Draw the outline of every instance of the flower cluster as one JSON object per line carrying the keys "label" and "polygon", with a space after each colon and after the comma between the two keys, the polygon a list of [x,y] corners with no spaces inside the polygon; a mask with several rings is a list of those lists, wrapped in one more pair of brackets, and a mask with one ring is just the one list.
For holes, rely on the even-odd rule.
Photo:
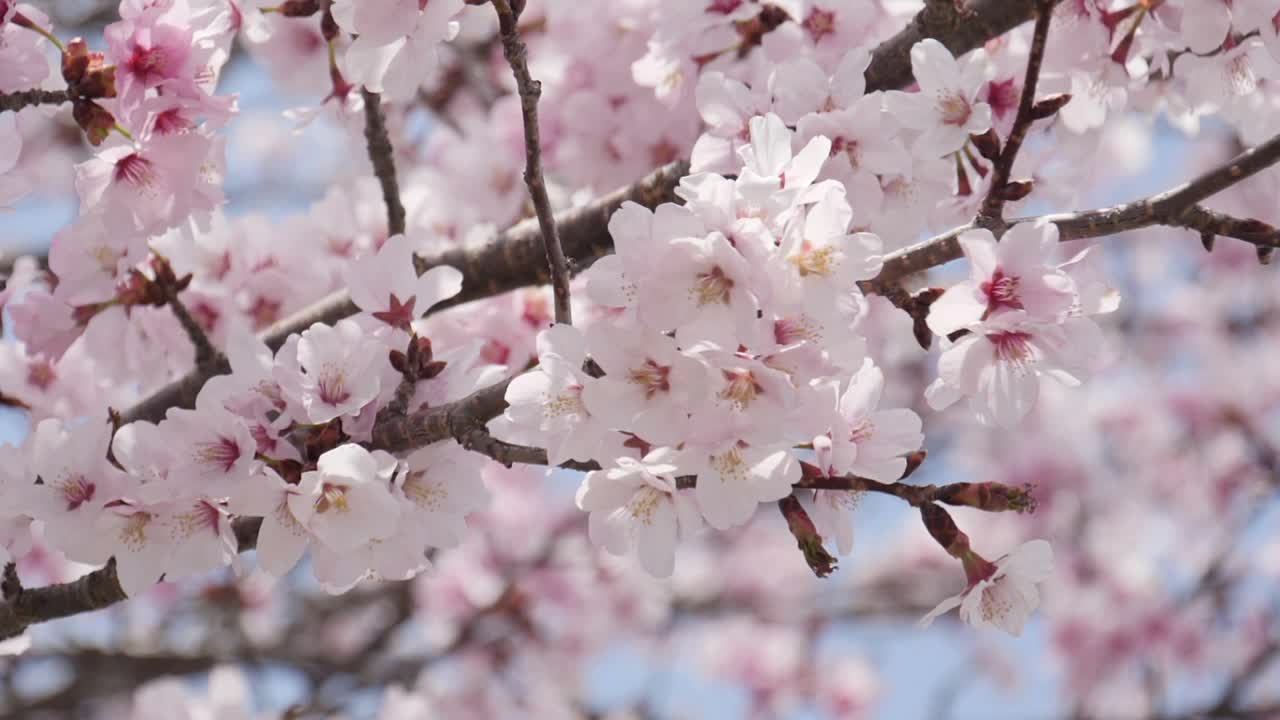
{"label": "flower cluster", "polygon": [[[594,264],[586,279],[588,295],[609,312],[584,332],[559,324],[538,336],[538,368],[517,378],[507,389],[508,410],[489,425],[494,435],[507,441],[547,448],[549,462],[597,461],[607,469],[590,473],[579,493],[579,506],[592,513],[592,536],[613,553],[637,548],[646,567],[665,576],[671,572],[675,538],[705,521],[720,531],[747,522],[759,503],[786,498],[801,475],[796,446],[812,442],[829,474],[866,473],[894,483],[922,441],[920,419],[909,410],[877,410],[883,376],[867,356],[857,324],[866,307],[857,283],[879,273],[881,242],[875,234],[853,231],[855,216],[838,181],[816,179],[830,154],[831,140],[818,136],[801,145],[779,116],[772,114],[752,117],[735,179],[704,172],[684,178],[677,191],[686,205],[664,204],[652,212],[634,204],[624,205],[609,222],[617,253]],[[695,477],[696,513],[676,479]],[[820,504],[844,501],[821,496]]]}
{"label": "flower cluster", "polygon": [[1009,428],[1016,427],[1034,406],[1042,378],[1052,378],[1072,386],[1080,384],[1106,360],[1102,331],[1090,316],[1115,311],[1120,297],[1106,286],[1095,254],[1086,249],[1062,264],[1055,262],[1059,240],[1057,227],[1049,222],[1015,225],[998,243],[990,231],[981,229],[962,232],[959,241],[970,264],[970,278],[947,289],[931,306],[927,321],[931,331],[950,340],[939,361],[939,378],[925,391],[931,405],[939,410],[966,396],[979,421]]}

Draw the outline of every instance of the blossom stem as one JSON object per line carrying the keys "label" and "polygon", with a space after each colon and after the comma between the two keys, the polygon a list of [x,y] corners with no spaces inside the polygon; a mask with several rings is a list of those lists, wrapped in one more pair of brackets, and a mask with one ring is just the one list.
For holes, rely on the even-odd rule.
{"label": "blossom stem", "polygon": [[1014,162],[1025,138],[1036,117],[1034,113],[1035,95],[1046,45],[1048,32],[1054,4],[1053,0],[1037,0],[1032,44],[1029,53],[1021,96],[1013,124],[1000,156],[994,164],[990,187],[979,212],[977,223],[982,224],[1003,219],[1003,208],[1007,195],[1002,192],[1010,179]]}
{"label": "blossom stem", "polygon": [[381,188],[384,202],[387,212],[388,236],[399,235],[405,232],[405,210],[401,200],[392,147],[385,124],[385,117],[382,110],[380,96],[362,87],[361,93],[365,104],[365,135],[368,154]]}
{"label": "blossom stem", "polygon": [[519,35],[518,19],[508,0],[492,0],[499,22],[504,54],[512,70],[516,82],[521,103],[525,138],[526,162],[524,177],[539,223],[555,298],[555,321],[560,324],[572,325],[569,283],[569,271],[543,175],[537,109],[542,86],[529,73],[527,62],[527,49]]}

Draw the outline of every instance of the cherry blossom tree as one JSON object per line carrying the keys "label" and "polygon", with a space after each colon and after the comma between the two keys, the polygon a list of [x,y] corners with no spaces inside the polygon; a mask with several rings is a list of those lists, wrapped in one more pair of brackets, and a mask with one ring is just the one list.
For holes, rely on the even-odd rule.
{"label": "cherry blossom tree", "polygon": [[[991,687],[1054,676],[1036,711],[1066,718],[1280,718],[1280,547],[1275,494],[1280,485],[1280,294],[1267,268],[1280,238],[1280,0],[131,0],[96,4],[0,2],[0,222],[15,242],[48,202],[70,203],[66,219],[5,262],[0,399],[10,429],[0,450],[0,715],[13,718],[863,717],[900,715],[894,696],[931,688],[937,718],[983,687],[982,717],[1026,717]],[[884,627],[904,646],[929,637],[947,649],[898,673],[849,632]],[[663,687],[681,681],[731,687],[727,700],[698,704]],[[245,83],[275,104],[255,108]]]}

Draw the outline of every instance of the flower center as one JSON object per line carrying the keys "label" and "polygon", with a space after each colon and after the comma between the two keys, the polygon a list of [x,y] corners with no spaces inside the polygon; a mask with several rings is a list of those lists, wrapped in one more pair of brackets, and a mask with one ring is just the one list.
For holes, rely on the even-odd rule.
{"label": "flower center", "polygon": [[587,415],[586,410],[581,397],[582,387],[576,384],[569,386],[547,402],[544,409],[544,414],[548,417],[555,417],[574,414]]}
{"label": "flower center", "polygon": [[996,358],[1002,362],[1021,366],[1027,364],[1033,360],[1034,353],[1030,341],[1032,336],[1028,333],[1016,331],[1009,331],[988,335],[987,339],[996,346]]}
{"label": "flower center", "polygon": [[633,519],[637,520],[647,526],[652,524],[654,514],[662,495],[656,488],[646,486],[637,491],[632,497],[627,507]]}
{"label": "flower center", "polygon": [[214,441],[197,443],[195,447],[195,460],[217,467],[221,467],[224,472],[230,472],[241,456],[240,448],[237,442],[232,438],[220,436]]}
{"label": "flower center", "polygon": [[346,383],[345,371],[340,368],[336,368],[327,364],[318,381],[318,391],[320,399],[328,405],[337,406],[347,401],[351,396]]}
{"label": "flower center", "polygon": [[631,369],[628,375],[630,382],[641,386],[647,399],[651,399],[659,393],[670,391],[669,377],[671,368],[659,364],[651,359],[646,359],[643,365]]}
{"label": "flower center", "polygon": [[749,370],[725,370],[722,375],[726,381],[726,385],[719,394],[720,398],[730,401],[739,410],[745,410],[763,391],[763,387],[754,377],[753,373]]}
{"label": "flower center", "polygon": [[157,179],[153,164],[150,160],[135,152],[123,157],[116,162],[113,179],[117,182],[126,182],[141,189],[149,188],[155,184]]}
{"label": "flower center", "polygon": [[334,509],[337,513],[346,513],[349,509],[346,486],[333,484],[324,484],[321,494],[315,505],[316,512],[322,514]]}
{"label": "flower center", "polygon": [[814,8],[802,23],[802,27],[806,30],[816,44],[825,36],[833,33],[835,28],[835,14],[831,11],[826,11],[819,8]]}
{"label": "flower center", "polygon": [[961,126],[967,122],[972,112],[970,103],[963,97],[953,92],[940,93],[936,103],[937,108],[945,124]]}
{"label": "flower center", "polygon": [[729,305],[734,282],[718,265],[708,271],[697,275],[694,286],[690,289],[697,301],[699,307],[716,303]]}
{"label": "flower center", "polygon": [[95,496],[96,486],[82,475],[78,475],[64,480],[57,486],[67,504],[67,511],[73,511],[79,508],[82,504],[91,500]]}
{"label": "flower center", "polygon": [[797,268],[801,277],[813,275],[824,277],[831,275],[838,263],[835,249],[830,246],[812,249],[807,241],[801,253],[793,256],[789,259]]}
{"label": "flower center", "polygon": [[988,315],[997,309],[1004,307],[1018,309],[1023,309],[1024,307],[1019,294],[1020,280],[1018,276],[1005,275],[1002,269],[997,268],[990,279],[982,283],[980,287],[987,299],[988,304],[987,311]]}
{"label": "flower center", "polygon": [[56,373],[52,365],[45,359],[41,358],[34,361],[29,365],[27,379],[28,384],[42,390],[47,390],[56,378]]}

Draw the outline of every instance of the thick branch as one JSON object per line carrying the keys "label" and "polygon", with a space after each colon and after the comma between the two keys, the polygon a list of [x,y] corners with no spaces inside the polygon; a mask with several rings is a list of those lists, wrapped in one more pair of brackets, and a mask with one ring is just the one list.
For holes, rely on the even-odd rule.
{"label": "thick branch", "polygon": [[[1241,220],[1198,206],[1199,202],[1243,180],[1280,161],[1280,134],[1254,148],[1245,151],[1226,163],[1170,190],[1139,200],[1106,208],[1015,219],[993,223],[992,230],[998,233],[1020,223],[1044,220],[1056,223],[1062,241],[1105,236],[1157,225],[1186,228],[1201,231],[1211,226],[1214,232],[1235,237],[1262,247],[1277,247],[1280,241],[1273,232],[1242,232],[1270,227],[1251,220]],[[881,274],[874,279],[860,284],[865,292],[878,292],[908,276],[962,257],[963,253],[958,242],[959,235],[977,226],[969,224],[888,255]]]}
{"label": "thick branch", "polygon": [[53,90],[31,89],[6,93],[0,93],[0,112],[11,111],[16,112],[30,106],[46,104],[51,105],[59,105],[72,100],[67,90]]}
{"label": "thick branch", "polygon": [[[927,38],[935,38],[957,57],[983,45],[989,40],[1002,35],[1034,17],[1037,0],[973,0],[964,4],[962,11],[954,8],[961,3],[954,3],[950,9],[942,2],[930,3],[901,31],[878,46],[873,53],[871,62],[865,74],[867,91],[901,89],[911,84],[914,78],[910,60],[910,51],[915,44]],[[1053,0],[1054,4],[1062,0]]]}
{"label": "thick branch", "polygon": [[364,109],[366,121],[365,134],[368,154],[376,176],[380,184],[388,218],[388,236],[405,233],[405,210],[401,200],[396,173],[392,146],[389,139],[379,95],[363,88],[361,92],[364,100]]}
{"label": "thick branch", "polygon": [[558,324],[572,324],[569,283],[569,272],[543,175],[537,109],[541,91],[541,83],[531,77],[527,63],[527,48],[520,38],[517,15],[507,0],[492,0],[499,22],[504,54],[513,72],[521,103],[525,141],[526,163],[524,178],[540,227],[547,263],[550,269],[555,300],[555,317]]}
{"label": "thick branch", "polygon": [[1011,130],[999,157],[993,165],[991,184],[979,214],[979,219],[985,221],[1003,218],[1003,207],[1007,198],[1005,187],[1011,176],[1012,168],[1022,144],[1035,118],[1033,111],[1037,85],[1047,41],[1047,37],[1054,4],[1052,0],[1036,0],[1036,20],[1019,104]]}

